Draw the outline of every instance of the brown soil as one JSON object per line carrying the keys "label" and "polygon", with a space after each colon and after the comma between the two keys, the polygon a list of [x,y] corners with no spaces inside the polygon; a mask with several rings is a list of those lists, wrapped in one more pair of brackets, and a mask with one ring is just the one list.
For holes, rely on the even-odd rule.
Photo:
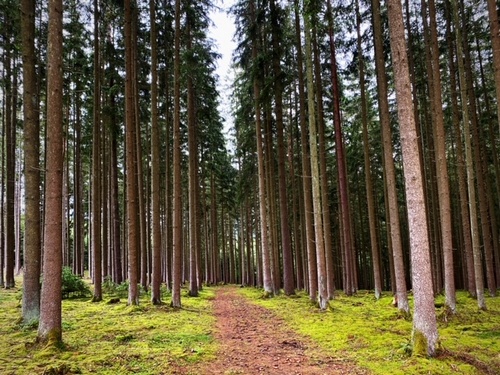
{"label": "brown soil", "polygon": [[217,319],[215,337],[221,346],[216,361],[201,364],[194,368],[188,368],[178,369],[177,374],[221,374],[230,375],[234,374],[291,375],[336,374],[367,374],[364,370],[358,369],[345,361],[328,356],[309,340],[292,331],[283,320],[267,309],[250,303],[237,293],[235,287],[224,287],[216,290],[216,297],[213,302],[213,310]]}

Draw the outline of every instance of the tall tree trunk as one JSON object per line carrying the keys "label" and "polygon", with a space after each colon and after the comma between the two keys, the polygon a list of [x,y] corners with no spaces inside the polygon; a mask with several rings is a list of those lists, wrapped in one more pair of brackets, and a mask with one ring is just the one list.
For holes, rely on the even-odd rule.
{"label": "tall tree trunk", "polygon": [[[472,65],[469,47],[467,42],[463,44],[465,76],[467,93],[469,100],[472,149],[475,169],[478,194],[479,211],[479,215],[483,240],[484,255],[486,270],[486,276],[488,289],[491,297],[496,295],[496,282],[494,274],[492,239],[488,206],[487,183],[487,179],[484,164],[484,157],[480,140],[478,112],[476,102],[476,97],[473,79]],[[462,3],[463,22],[462,27],[467,34],[467,26],[466,21],[468,17],[465,14]]]}
{"label": "tall tree trunk", "polygon": [[[5,246],[5,288],[8,289],[15,287],[14,271],[15,265],[15,232],[14,225],[15,221],[14,217],[15,183],[15,173],[16,157],[15,153],[16,135],[16,128],[13,116],[13,89],[12,85],[13,75],[12,66],[13,62],[12,53],[13,47],[9,41],[6,44],[4,63],[5,75],[4,79],[5,81],[5,113],[4,128],[6,140],[6,178],[5,187],[6,191],[5,214],[6,219],[5,228],[5,235],[6,239]],[[7,29],[12,29],[11,20],[6,19]],[[13,38],[9,34],[8,39]]]}
{"label": "tall tree trunk", "polygon": [[315,239],[312,197],[312,190],[311,169],[310,154],[308,148],[308,133],[306,119],[306,113],[307,109],[305,101],[305,81],[303,69],[302,46],[300,21],[299,16],[299,1],[295,0],[294,5],[295,22],[297,57],[297,65],[299,89],[299,117],[301,133],[302,163],[303,200],[304,204],[305,239],[307,255],[308,281],[308,290],[310,298],[313,302],[316,298],[318,290],[318,281],[314,237]]}
{"label": "tall tree trunk", "polygon": [[376,214],[371,171],[370,152],[370,146],[368,134],[368,121],[365,78],[365,64],[363,55],[361,33],[361,16],[359,10],[359,0],[356,0],[356,19],[357,43],[360,87],[361,115],[363,127],[363,141],[366,191],[370,237],[374,283],[374,293],[377,300],[381,297],[382,290],[380,264],[380,255],[377,232],[377,218]]}
{"label": "tall tree trunk", "polygon": [[[318,47],[317,34],[317,27],[314,25],[312,36],[316,95],[317,97],[317,117],[319,164],[321,180],[320,179],[321,189],[321,195],[324,241],[327,278],[327,287],[329,300],[334,298],[335,285],[333,265],[333,249],[331,229],[330,208],[328,194],[329,190],[328,183],[327,165],[326,156],[326,133],[324,117],[323,92],[320,57],[320,52]],[[327,13],[331,14],[330,9]]]}
{"label": "tall tree trunk", "polygon": [[[199,242],[197,238],[199,232],[198,228],[199,224],[198,209],[198,196],[197,192],[198,186],[198,175],[197,166],[198,152],[196,128],[195,97],[195,91],[192,77],[195,73],[191,70],[194,68],[191,64],[188,68],[191,73],[187,76],[187,100],[188,132],[189,170],[189,187],[188,191],[189,215],[189,279],[190,283],[189,288],[189,295],[194,297],[198,296],[197,263],[199,249],[198,246]],[[191,28],[194,21],[188,14],[186,30],[187,42],[187,49],[188,53],[192,53],[192,37]]]}
{"label": "tall tree trunk", "polygon": [[317,131],[316,127],[314,89],[312,56],[311,47],[312,42],[311,31],[311,21],[306,14],[304,18],[306,67],[308,94],[309,135],[309,140],[312,183],[313,211],[315,234],[316,257],[318,281],[318,302],[320,310],[326,310],[329,304],[327,285],[326,262],[325,256],[324,239],[322,216],[321,195],[320,176],[319,167],[317,137]]}
{"label": "tall tree trunk", "polygon": [[392,135],[388,102],[388,92],[386,72],[383,51],[383,39],[380,6],[380,0],[372,0],[374,32],[375,58],[377,77],[377,82],[380,117],[382,131],[383,153],[384,166],[386,179],[385,183],[386,187],[389,222],[390,237],[393,256],[395,279],[396,293],[395,297],[398,309],[407,313],[409,312],[403,257],[401,231],[401,227],[399,217],[399,207],[397,198],[395,169],[393,157]]}
{"label": "tall tree trunk", "polygon": [[21,23],[23,66],[23,97],[24,119],[24,144],[25,204],[24,263],[22,314],[23,323],[28,325],[39,320],[40,314],[40,261],[41,256],[40,247],[41,243],[40,222],[40,162],[39,157],[40,139],[39,116],[38,118],[39,105],[35,65],[36,61],[35,46],[35,0],[22,0],[21,5]]}
{"label": "tall tree trunk", "polygon": [[276,128],[277,139],[278,155],[279,191],[279,199],[282,249],[283,255],[283,266],[284,294],[289,295],[294,294],[293,258],[290,235],[288,204],[286,189],[285,149],[283,130],[283,101],[282,94],[283,90],[282,73],[280,62],[282,53],[280,45],[280,26],[278,22],[278,11],[275,0],[270,0],[273,55],[274,90],[275,102]]}
{"label": "tall tree trunk", "polygon": [[151,155],[151,167],[152,189],[151,193],[152,201],[152,268],[151,299],[152,303],[156,305],[161,303],[161,293],[160,289],[161,285],[161,226],[160,171],[160,134],[158,120],[158,70],[157,68],[158,60],[156,20],[156,9],[155,0],[150,0],[149,4],[151,31],[150,29],[151,52]]}
{"label": "tall tree trunk", "polygon": [[177,308],[181,308],[181,298],[180,293],[182,273],[181,265],[182,263],[182,203],[181,156],[180,123],[180,82],[181,78],[180,73],[180,50],[181,24],[180,26],[181,11],[180,0],[175,0],[175,27],[174,50],[174,110],[173,133],[173,250],[172,273],[172,295],[171,306]]}
{"label": "tall tree trunk", "polygon": [[472,245],[477,302],[480,309],[485,310],[486,304],[484,294],[484,276],[481,258],[480,237],[476,201],[477,203],[471,139],[470,126],[470,109],[468,105],[467,88],[464,63],[464,59],[463,42],[461,25],[459,21],[459,14],[458,5],[456,0],[451,0],[452,9],[455,32],[459,78],[460,88],[460,94],[462,105],[463,128],[466,167],[467,177],[467,186],[469,198],[470,225],[471,227]]}
{"label": "tall tree trunk", "polygon": [[442,99],[441,80],[439,61],[439,54],[436,19],[436,9],[434,0],[429,0],[430,36],[430,49],[431,55],[432,81],[428,83],[432,86],[433,99],[432,112],[434,125],[433,130],[436,159],[437,180],[439,200],[439,215],[441,228],[441,244],[444,261],[444,271],[445,305],[454,313],[456,309],[456,305],[453,256],[452,227],[450,193],[447,161],[446,156],[446,137],[444,125],[444,119]]}
{"label": "tall tree trunk", "polygon": [[348,192],[347,177],[344,144],[342,133],[340,107],[340,94],[338,78],[335,45],[334,37],[333,18],[331,11],[330,1],[328,1],[329,43],[331,58],[331,73],[333,96],[333,109],[335,133],[335,142],[337,158],[337,164],[339,183],[339,189],[341,208],[342,235],[346,266],[346,279],[347,283],[344,286],[344,290],[347,295],[351,295],[357,288],[354,281],[355,266],[353,262],[354,257],[352,256],[354,251],[352,242],[351,223],[351,218]]}
{"label": "tall tree trunk", "polygon": [[460,128],[460,122],[456,76],[456,66],[452,52],[454,50],[453,37],[451,29],[452,18],[450,6],[450,2],[446,0],[447,10],[447,23],[448,45],[450,53],[449,61],[450,69],[451,102],[452,106],[452,121],[455,135],[456,144],[457,166],[457,171],[459,186],[459,194],[461,221],[463,235],[464,249],[467,273],[467,288],[471,296],[476,297],[475,276],[473,254],[473,247],[471,233],[471,222],[469,219],[469,211],[467,189],[466,171],[464,153],[462,139],[462,132]]}
{"label": "tall tree trunk", "polygon": [[62,0],[49,0],[49,12],[47,65],[47,142],[45,210],[43,249],[43,282],[41,292],[40,318],[38,330],[38,339],[51,345],[59,345],[62,341],[61,299],[62,295],[62,218],[63,134],[63,60],[63,7]]}
{"label": "tall tree trunk", "polygon": [[100,61],[99,24],[99,16],[98,1],[94,0],[94,75],[93,140],[92,167],[92,242],[93,264],[94,292],[92,302],[98,302],[102,300],[102,259],[101,232],[102,228],[101,205],[101,125],[100,106],[101,102],[100,73]]}
{"label": "tall tree trunk", "polygon": [[410,235],[410,242],[412,269],[412,285],[414,293],[413,341],[415,349],[420,348],[423,352],[414,354],[420,355],[425,354],[431,356],[435,355],[438,342],[437,322],[436,321],[432,283],[432,273],[430,265],[430,249],[426,216],[423,180],[420,157],[417,146],[418,140],[414,115],[410,80],[401,2],[397,0],[388,0],[388,11],[391,51],[393,61],[398,117],[400,126],[403,157],[406,195]]}
{"label": "tall tree trunk", "polygon": [[136,4],[134,0],[125,0],[125,57],[126,67],[125,90],[125,103],[126,117],[125,130],[126,152],[126,176],[127,226],[128,266],[128,277],[129,281],[128,302],[129,305],[137,305],[139,302],[139,294],[137,286],[138,282],[138,237],[139,227],[137,221],[137,199],[138,191],[137,187],[136,132],[135,97],[134,82],[135,78],[133,52],[135,39],[132,33],[133,28],[132,23],[134,18],[133,14]]}

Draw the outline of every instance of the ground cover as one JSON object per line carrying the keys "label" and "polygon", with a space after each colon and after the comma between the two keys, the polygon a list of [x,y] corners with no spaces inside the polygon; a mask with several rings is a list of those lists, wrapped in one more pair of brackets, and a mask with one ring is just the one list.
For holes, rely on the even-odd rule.
{"label": "ground cover", "polygon": [[464,291],[457,294],[457,305],[458,313],[451,317],[442,306],[445,299],[441,296],[436,299],[441,348],[438,358],[412,357],[410,340],[412,325],[411,321],[400,314],[392,305],[392,297],[387,294],[377,302],[371,292],[360,292],[351,298],[338,293],[329,311],[321,312],[310,302],[307,294],[301,293],[294,297],[279,296],[271,299],[261,299],[262,291],[246,288],[238,290],[240,294],[257,304],[271,310],[297,332],[311,339],[332,356],[346,359],[377,374],[500,374],[500,298],[487,298],[488,311],[478,310],[476,300],[470,299]]}
{"label": "ground cover", "polygon": [[[0,290],[0,374],[174,374],[197,375],[222,374],[226,375],[243,374],[406,374],[500,374],[500,298],[487,298],[488,311],[479,311],[475,301],[462,292],[457,295],[457,316],[451,316],[444,311],[442,296],[436,300],[441,347],[438,358],[411,357],[411,321],[398,313],[391,303],[393,298],[387,294],[377,302],[370,292],[361,292],[349,298],[339,293],[328,311],[320,313],[303,292],[291,297],[281,295],[265,300],[260,289],[230,286],[205,288],[198,298],[190,298],[183,289],[183,309],[175,310],[166,305],[152,306],[146,293],[142,294],[140,306],[132,307],[126,305],[126,285],[114,289],[107,286],[109,293],[101,303],[91,303],[89,297],[63,300],[63,347],[48,349],[35,343],[36,327],[19,326],[21,292],[19,288]],[[119,303],[107,304],[115,296],[121,296]],[[170,301],[165,290],[164,301]]]}
{"label": "ground cover", "polygon": [[[175,310],[166,305],[158,306],[151,305],[146,294],[142,295],[140,305],[135,307],[126,306],[127,298],[122,298],[118,303],[108,304],[111,296],[105,296],[104,302],[92,303],[89,298],[63,299],[63,338],[64,344],[62,348],[47,349],[35,344],[36,328],[20,326],[17,321],[21,314],[20,303],[21,293],[19,289],[0,290],[0,375],[47,374],[169,374],[173,363],[180,365],[212,360],[218,345],[213,341],[212,330],[215,320],[211,312],[211,300],[214,296],[214,290],[203,290],[198,298],[191,298],[183,293],[183,309]],[[169,296],[165,295],[165,301],[169,301]]]}

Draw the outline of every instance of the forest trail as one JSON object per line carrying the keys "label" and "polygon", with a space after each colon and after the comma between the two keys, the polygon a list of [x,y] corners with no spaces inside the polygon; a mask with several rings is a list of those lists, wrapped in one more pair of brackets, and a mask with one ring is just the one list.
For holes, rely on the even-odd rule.
{"label": "forest trail", "polygon": [[239,294],[234,286],[217,288],[216,297],[213,301],[213,310],[217,320],[214,335],[220,346],[220,350],[215,361],[200,364],[197,368],[178,369],[178,374],[216,374],[233,375],[238,374],[251,375],[255,374],[274,375],[367,374],[366,370],[358,369],[342,360],[333,358],[325,354],[312,342],[289,329],[284,321],[269,310],[251,303]]}

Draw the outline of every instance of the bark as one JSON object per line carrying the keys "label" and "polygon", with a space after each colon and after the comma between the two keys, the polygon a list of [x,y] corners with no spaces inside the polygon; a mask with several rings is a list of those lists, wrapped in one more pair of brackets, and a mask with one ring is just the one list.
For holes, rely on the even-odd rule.
{"label": "bark", "polygon": [[370,152],[370,146],[368,132],[368,121],[367,106],[366,91],[364,67],[365,62],[363,55],[361,36],[361,16],[359,10],[359,0],[356,0],[356,16],[357,44],[359,73],[360,87],[361,115],[363,127],[363,144],[364,156],[365,180],[368,214],[373,273],[375,298],[378,300],[381,296],[382,291],[380,263],[380,254],[377,231],[377,218],[376,214],[371,171]]}
{"label": "bark", "polygon": [[308,281],[308,289],[310,300],[315,301],[318,290],[318,281],[316,259],[314,237],[315,239],[312,197],[312,191],[311,168],[310,155],[308,147],[308,132],[306,122],[306,113],[307,109],[305,101],[305,80],[303,70],[302,48],[301,31],[299,15],[299,7],[298,0],[295,0],[294,4],[295,12],[295,27],[297,42],[296,41],[297,55],[297,62],[299,98],[299,118],[301,133],[301,140],[302,152],[301,152],[303,192],[305,233],[305,238],[307,257]]}
{"label": "bark", "polygon": [[[329,190],[328,183],[327,165],[326,156],[326,134],[324,116],[324,110],[323,99],[318,99],[317,104],[318,144],[321,184],[321,189],[322,211],[325,249],[325,253],[327,276],[327,287],[329,299],[334,299],[335,283],[333,265],[333,249],[331,229],[330,208],[328,194]],[[315,81],[318,98],[323,98],[323,87],[321,73],[320,54],[317,39],[317,30],[316,26],[313,30],[313,41]],[[327,14],[331,14],[330,9]]]}
{"label": "bark", "polygon": [[24,130],[24,147],[25,201],[24,266],[22,312],[23,323],[28,325],[38,320],[40,316],[40,261],[41,256],[40,247],[41,243],[40,216],[40,162],[39,158],[40,140],[40,132],[38,114],[39,106],[35,65],[36,61],[35,46],[35,0],[22,0],[21,5],[21,25],[23,68],[23,90]]}
{"label": "bark", "polygon": [[161,216],[160,181],[160,134],[158,120],[158,71],[157,67],[158,61],[158,52],[156,22],[156,8],[154,0],[150,0],[149,4],[151,31],[150,29],[151,52],[151,175],[152,189],[151,193],[152,203],[152,233],[151,237],[152,241],[152,271],[151,294],[151,300],[154,305],[161,304],[161,293],[160,289],[161,283]]}
{"label": "bark", "polygon": [[[351,216],[348,192],[346,163],[340,111],[340,94],[337,69],[333,22],[333,17],[331,9],[328,10],[329,26],[329,43],[331,59],[331,73],[333,96],[334,127],[335,129],[335,145],[337,157],[337,163],[338,177],[341,211],[341,222],[343,246],[346,268],[344,290],[347,295],[352,295],[357,288],[355,281],[355,276],[354,251],[352,241]],[[330,2],[329,0],[328,7],[330,8]]]}
{"label": "bark", "polygon": [[171,306],[177,308],[181,308],[181,298],[180,293],[182,273],[181,264],[182,266],[182,196],[181,163],[180,120],[180,57],[180,37],[181,31],[180,26],[181,11],[180,0],[175,0],[175,27],[174,50],[174,107],[173,130],[173,243],[172,278],[172,295]]}
{"label": "bark", "polygon": [[462,103],[462,114],[466,169],[467,175],[467,185],[469,200],[469,217],[471,230],[475,280],[476,288],[476,295],[479,309],[486,310],[486,305],[484,295],[484,290],[483,271],[481,257],[480,241],[479,226],[477,217],[476,194],[474,170],[471,141],[470,124],[469,109],[466,103],[468,103],[467,92],[467,87],[465,75],[465,70],[463,58],[463,44],[461,26],[459,22],[458,8],[456,0],[451,0],[456,42],[460,89],[460,95]]}
{"label": "bark", "polygon": [[432,282],[432,273],[430,265],[430,251],[424,194],[424,186],[420,158],[417,145],[418,141],[414,115],[404,27],[401,3],[399,0],[388,0],[388,11],[391,51],[393,61],[398,117],[400,125],[408,216],[412,269],[412,284],[414,295],[413,339],[415,354],[426,354],[433,357],[437,351],[438,337]]}
{"label": "bark", "polygon": [[429,0],[430,38],[432,77],[432,83],[433,99],[434,103],[433,108],[434,135],[436,160],[437,180],[439,200],[439,215],[441,228],[441,245],[443,253],[444,263],[444,274],[445,304],[454,313],[456,309],[456,305],[453,256],[452,227],[450,193],[447,161],[446,156],[446,137],[444,123],[441,83],[436,17],[435,0]]}
{"label": "bark", "polygon": [[[266,203],[266,195],[264,159],[264,153],[263,149],[261,117],[260,88],[259,77],[254,77],[253,89],[255,101],[255,117],[256,139],[257,146],[258,168],[259,200],[261,251],[262,249],[262,267],[264,292],[269,296],[274,295],[274,287],[272,282],[271,269],[271,257],[268,240],[268,217]],[[255,61],[257,60],[258,47],[255,39],[252,53]],[[255,2],[251,1],[251,13],[256,12],[253,8]],[[255,71],[257,75],[257,69]]]}
{"label": "bark", "polygon": [[447,1],[447,25],[448,43],[450,54],[449,60],[450,70],[451,104],[452,102],[452,120],[456,142],[457,171],[459,187],[459,194],[461,221],[463,235],[464,251],[467,273],[467,288],[471,296],[476,297],[474,264],[472,248],[473,249],[471,233],[471,223],[469,219],[469,214],[465,160],[462,139],[462,132],[460,128],[460,122],[457,87],[456,76],[456,65],[452,51],[454,51],[453,36],[451,30],[451,13],[449,1]]}
{"label": "bark", "polygon": [[125,112],[126,110],[125,125],[126,159],[126,199],[127,223],[128,269],[129,288],[128,295],[128,305],[137,305],[139,302],[139,294],[137,286],[138,282],[138,235],[139,227],[137,221],[137,183],[136,136],[136,127],[135,102],[134,97],[135,93],[134,86],[134,63],[133,59],[134,39],[132,32],[133,12],[136,5],[134,0],[125,0],[125,55],[126,67],[125,90]]}
{"label": "bark", "polygon": [[399,219],[399,207],[397,198],[395,169],[393,157],[392,135],[389,112],[388,99],[388,89],[383,49],[381,17],[379,0],[372,0],[373,13],[375,56],[376,69],[377,73],[377,82],[380,117],[382,129],[382,137],[384,158],[384,165],[386,180],[385,184],[386,186],[390,236],[394,267],[396,291],[395,297],[398,309],[407,313],[409,312],[404,266],[401,233],[401,227]]}
{"label": "bark", "polygon": [[329,304],[328,297],[326,266],[322,217],[321,195],[320,176],[318,155],[317,134],[315,112],[313,72],[311,46],[312,42],[311,31],[311,21],[306,14],[304,19],[306,64],[307,83],[308,91],[308,108],[309,130],[309,139],[312,186],[313,218],[314,218],[316,257],[318,284],[318,302],[320,310],[326,310]]}
{"label": "bark", "polygon": [[[5,157],[6,161],[5,204],[5,215],[6,219],[5,226],[5,288],[8,289],[15,287],[14,271],[15,265],[15,204],[15,169],[16,159],[15,155],[16,135],[16,128],[13,116],[13,89],[12,84],[13,76],[12,65],[13,61],[12,54],[13,46],[8,40],[6,47],[4,60],[5,78],[5,86],[4,93],[5,97],[4,112],[4,127],[6,147],[6,152]],[[12,28],[11,22],[8,18],[5,25],[8,29]],[[11,38],[10,34],[7,38]]]}
{"label": "bark", "polygon": [[102,301],[102,253],[101,232],[102,228],[101,205],[101,127],[100,104],[101,99],[100,90],[100,76],[99,17],[98,0],[93,0],[94,12],[94,86],[93,131],[92,173],[92,241],[93,263],[94,294],[92,301],[97,302]]}
{"label": "bark", "polygon": [[285,148],[283,130],[283,101],[282,94],[283,90],[282,75],[280,60],[282,54],[280,46],[278,17],[275,0],[270,0],[271,12],[271,18],[273,57],[274,88],[275,102],[276,131],[278,154],[279,192],[279,199],[282,249],[283,257],[283,286],[285,295],[290,295],[295,293],[294,288],[293,261],[290,233],[288,205],[286,190]]}
{"label": "bark", "polygon": [[63,58],[63,7],[62,0],[49,0],[48,48],[47,53],[47,132],[45,210],[43,250],[43,282],[41,292],[40,319],[38,330],[38,340],[57,346],[62,340],[61,300],[62,294],[61,278],[62,270],[62,210],[63,144]]}

